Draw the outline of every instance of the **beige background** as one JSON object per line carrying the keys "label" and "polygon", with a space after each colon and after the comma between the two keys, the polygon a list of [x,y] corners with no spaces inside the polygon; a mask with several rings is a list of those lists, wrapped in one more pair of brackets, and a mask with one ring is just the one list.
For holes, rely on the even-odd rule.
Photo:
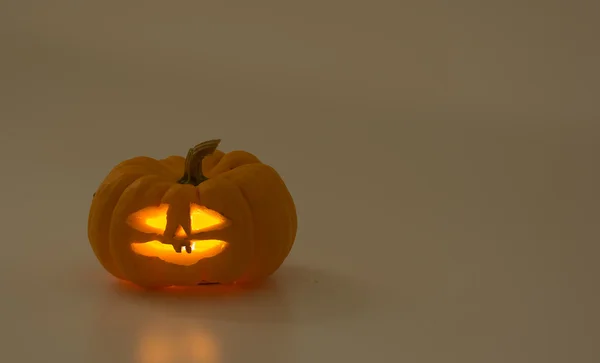
{"label": "beige background", "polygon": [[[4,1],[0,1],[0,148],[3,166],[1,216],[5,246],[0,258],[0,360],[8,362],[210,362],[296,362],[591,363],[600,361],[599,231],[600,77],[598,1],[332,1]],[[215,137],[223,138],[222,149],[247,149],[280,171],[296,200],[301,227],[291,256],[263,289],[231,297],[213,293],[170,297],[142,294],[119,288],[94,259],[85,232],[91,194],[113,165],[136,154],[157,157],[185,153],[193,144]]]}

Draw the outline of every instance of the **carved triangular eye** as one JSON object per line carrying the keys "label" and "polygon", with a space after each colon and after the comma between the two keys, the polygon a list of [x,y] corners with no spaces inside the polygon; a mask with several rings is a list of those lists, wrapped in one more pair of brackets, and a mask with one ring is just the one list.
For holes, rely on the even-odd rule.
{"label": "carved triangular eye", "polygon": [[[130,226],[141,232],[148,233],[163,234],[167,225],[167,212],[169,208],[169,204],[162,204],[158,206],[147,207],[132,214],[127,221]],[[190,212],[191,232],[195,233],[223,228],[228,222],[226,218],[216,211],[192,203],[190,207]],[[186,234],[180,224],[175,235],[178,237],[186,237]]]}
{"label": "carved triangular eye", "polygon": [[225,226],[229,222],[226,218],[219,213],[215,211],[202,206],[197,205],[192,203],[190,208],[191,230],[192,233],[199,233],[199,232],[217,229]]}

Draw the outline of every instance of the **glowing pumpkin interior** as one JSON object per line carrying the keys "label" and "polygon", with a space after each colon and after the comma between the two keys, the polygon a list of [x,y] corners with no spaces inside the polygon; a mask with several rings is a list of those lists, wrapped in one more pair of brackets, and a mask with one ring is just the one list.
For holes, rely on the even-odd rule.
{"label": "glowing pumpkin interior", "polygon": [[[190,239],[191,252],[177,252],[172,244],[167,243],[163,240],[156,239],[148,242],[132,242],[131,247],[133,252],[139,255],[158,258],[169,263],[185,266],[190,266],[205,258],[209,258],[219,254],[229,245],[225,241],[213,239]],[[139,232],[164,236],[167,223],[167,212],[169,208],[168,203],[157,206],[147,207],[132,214],[128,220],[128,224]],[[191,233],[195,234],[224,228],[228,224],[228,220],[217,212],[195,204],[190,204],[190,217]],[[189,238],[180,224],[173,238],[184,240]]]}

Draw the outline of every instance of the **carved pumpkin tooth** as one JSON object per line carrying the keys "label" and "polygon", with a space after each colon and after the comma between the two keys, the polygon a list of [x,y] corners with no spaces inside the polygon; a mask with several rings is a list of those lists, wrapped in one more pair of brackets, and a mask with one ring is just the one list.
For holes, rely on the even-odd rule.
{"label": "carved pumpkin tooth", "polygon": [[187,253],[191,253],[192,251],[191,247],[190,245],[186,245],[185,248],[185,249]]}

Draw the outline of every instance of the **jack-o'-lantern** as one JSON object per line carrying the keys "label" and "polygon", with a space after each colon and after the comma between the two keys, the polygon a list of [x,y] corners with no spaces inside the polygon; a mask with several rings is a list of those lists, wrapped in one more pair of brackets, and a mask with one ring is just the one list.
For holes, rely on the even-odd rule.
{"label": "jack-o'-lantern", "polygon": [[273,168],[259,161],[257,157],[245,151],[234,151],[227,153],[217,150],[220,140],[210,140],[190,149],[186,158],[173,156],[160,160],[147,157],[134,157],[115,166],[98,188],[93,198],[88,221],[88,237],[94,253],[105,269],[118,278],[146,287],[187,286],[208,283],[243,283],[265,278],[277,270],[291,250],[296,234],[297,220],[294,202],[283,180]]}

